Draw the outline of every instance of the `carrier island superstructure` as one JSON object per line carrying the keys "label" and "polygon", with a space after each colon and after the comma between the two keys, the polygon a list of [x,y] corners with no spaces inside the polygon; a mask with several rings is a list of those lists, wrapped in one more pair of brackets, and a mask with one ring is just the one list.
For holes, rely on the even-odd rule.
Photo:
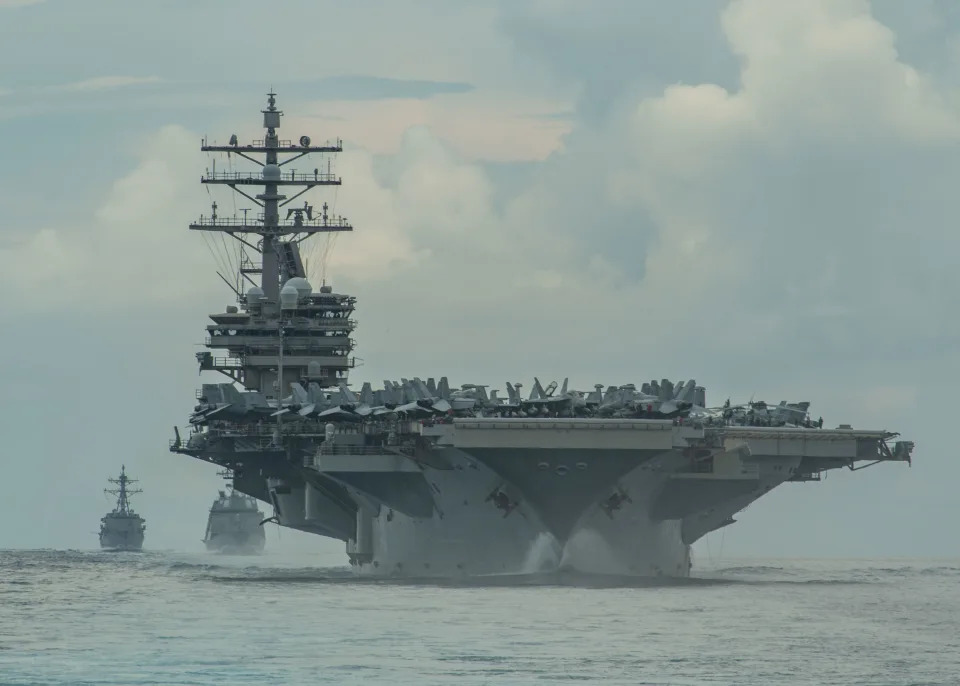
{"label": "carrier island superstructure", "polygon": [[[300,248],[318,233],[353,230],[346,220],[329,216],[326,203],[316,215],[310,205],[288,209],[306,190],[342,183],[330,170],[329,158],[343,149],[339,141],[316,146],[305,135],[296,141],[279,139],[280,115],[273,92],[263,113],[264,138],[245,145],[232,136],[227,146],[202,141],[202,149],[258,165],[251,172],[207,171],[201,182],[225,185],[260,207],[256,217],[201,217],[190,229],[223,234],[241,242],[240,276],[248,284],[233,287],[238,303],[210,316],[205,351],[197,354],[200,370],[229,376],[227,383],[203,383],[186,436],[177,430],[170,450],[229,468],[235,489],[272,505],[278,524],[343,541],[350,562],[362,573],[374,575],[443,576],[526,572],[542,564],[637,575],[689,575],[691,544],[709,532],[734,523],[734,515],[782,483],[818,481],[827,470],[910,460],[913,444],[888,431],[824,427],[823,419],[812,420],[807,402],[707,406],[706,391],[694,381],[599,384],[585,393],[534,378],[530,393],[522,393],[521,383],[506,384],[505,396],[476,383],[453,387],[446,377],[412,377],[349,389],[356,299],[324,285],[316,291],[306,279]],[[288,172],[288,164],[314,153],[328,158],[309,173]]]}

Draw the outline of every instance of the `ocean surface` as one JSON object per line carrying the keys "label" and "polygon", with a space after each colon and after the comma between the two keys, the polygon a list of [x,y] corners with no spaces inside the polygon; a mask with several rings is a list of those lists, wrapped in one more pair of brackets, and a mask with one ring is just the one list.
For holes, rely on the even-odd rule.
{"label": "ocean surface", "polygon": [[348,568],[312,566],[310,556],[223,557],[169,552],[0,551],[0,684],[355,684],[436,685],[589,683],[638,686],[642,684],[851,685],[960,684],[960,560],[696,560],[696,579],[680,582],[645,583],[619,577],[548,574],[456,582],[356,580]]}

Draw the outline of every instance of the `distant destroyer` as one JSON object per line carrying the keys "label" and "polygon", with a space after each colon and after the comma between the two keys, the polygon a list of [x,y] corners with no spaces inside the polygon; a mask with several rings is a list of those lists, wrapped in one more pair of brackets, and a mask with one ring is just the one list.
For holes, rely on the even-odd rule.
{"label": "distant destroyer", "polygon": [[101,526],[99,534],[100,545],[102,549],[129,551],[141,551],[143,543],[146,525],[145,520],[129,506],[129,495],[143,492],[139,489],[129,489],[128,484],[137,483],[125,475],[125,466],[122,466],[121,473],[117,479],[107,479],[119,487],[115,489],[105,489],[105,493],[117,496],[117,503],[113,511],[105,515],[101,520]]}
{"label": "distant destroyer", "polygon": [[177,430],[170,450],[230,468],[235,488],[271,504],[280,525],[345,541],[349,560],[362,574],[440,576],[512,573],[559,566],[640,575],[689,575],[691,544],[709,532],[734,523],[734,515],[782,483],[818,481],[826,470],[910,460],[913,444],[886,430],[827,429],[809,416],[809,403],[751,403],[708,408],[705,389],[693,381],[600,385],[585,393],[535,379],[526,398],[519,383],[507,383],[505,398],[479,384],[451,385],[445,377],[386,381],[378,391],[366,383],[357,394],[346,386],[352,366],[355,298],[323,285],[317,293],[307,281],[300,246],[317,234],[353,230],[345,219],[289,204],[314,187],[340,185],[328,163],[305,173],[290,169],[290,163],[313,153],[332,156],[342,150],[340,140],[317,146],[306,135],[295,141],[279,139],[280,113],[271,92],[263,114],[264,138],[242,146],[234,135],[226,146],[202,141],[201,150],[257,164],[255,171],[208,170],[201,182],[227,186],[259,207],[256,214],[222,218],[214,210],[189,228],[238,240],[237,275],[221,275],[234,291],[238,305],[209,316],[205,352],[196,353],[201,371],[225,374],[230,383],[203,383],[186,437]]}
{"label": "distant destroyer", "polygon": [[228,489],[230,493],[220,490],[218,499],[213,503],[209,513],[204,542],[208,551],[229,554],[260,554],[265,548],[265,533],[261,523],[264,518],[254,498],[240,493],[234,489]]}

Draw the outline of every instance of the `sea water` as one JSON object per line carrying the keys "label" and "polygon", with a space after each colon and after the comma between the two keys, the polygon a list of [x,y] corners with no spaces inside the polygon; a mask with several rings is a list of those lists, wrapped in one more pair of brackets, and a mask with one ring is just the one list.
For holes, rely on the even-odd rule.
{"label": "sea water", "polygon": [[653,684],[820,684],[853,685],[960,684],[960,560],[697,560],[694,579],[675,581],[557,572],[458,580],[356,580],[349,568],[312,566],[309,556],[230,557],[168,552],[0,551],[0,684],[360,684],[433,685],[595,683],[607,686]]}

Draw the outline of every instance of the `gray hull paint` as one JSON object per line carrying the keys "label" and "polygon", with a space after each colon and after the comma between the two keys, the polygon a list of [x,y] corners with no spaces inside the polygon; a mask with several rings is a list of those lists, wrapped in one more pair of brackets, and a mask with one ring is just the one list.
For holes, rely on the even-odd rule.
{"label": "gray hull paint", "polygon": [[231,555],[246,555],[259,554],[263,552],[265,547],[265,537],[258,538],[250,535],[236,534],[238,535],[224,534],[213,539],[204,541],[206,549],[210,552]]}
{"label": "gray hull paint", "polygon": [[102,549],[133,551],[141,550],[144,542],[143,521],[138,517],[113,517],[107,516],[103,522],[100,534],[100,545]]}
{"label": "gray hull paint", "polygon": [[[361,575],[439,577],[529,573],[566,566],[581,570],[622,574],[687,576],[689,569],[689,546],[682,542],[680,521],[656,522],[649,517],[652,496],[662,485],[665,477],[644,467],[657,455],[652,451],[639,451],[628,459],[639,466],[623,470],[624,459],[603,469],[573,469],[561,475],[554,469],[542,469],[544,459],[570,461],[571,456],[555,450],[552,458],[532,451],[510,451],[514,458],[532,464],[532,470],[515,472],[511,481],[489,468],[485,462],[495,462],[488,453],[482,461],[470,453],[449,447],[438,452],[453,469],[423,469],[423,476],[433,495],[433,516],[413,517],[387,506],[374,495],[351,488],[354,499],[362,504],[370,519],[366,536],[360,526],[347,532],[341,523],[338,538],[348,538],[348,550],[362,561],[356,566]],[[318,505],[319,493],[310,493],[311,508],[304,508],[303,489],[280,486],[290,493],[276,493],[282,524],[321,533],[322,514],[331,510]],[[571,523],[558,535],[558,523],[548,526],[542,513],[524,494],[544,490],[553,495],[546,503],[566,502],[575,515],[561,519]],[[630,496],[612,515],[601,507],[620,485]],[[577,460],[604,462],[609,455],[577,453]],[[509,502],[506,508],[500,507],[490,494],[504,492]],[[305,517],[305,509],[316,511],[314,518]],[[548,516],[554,515],[557,509],[549,507]]]}
{"label": "gray hull paint", "polygon": [[[362,575],[424,577],[530,573],[567,567],[586,572],[626,575],[686,577],[691,569],[690,545],[707,533],[733,522],[733,515],[797,474],[806,453],[817,453],[830,464],[835,455],[855,455],[863,438],[818,434],[799,440],[789,432],[778,439],[755,439],[757,453],[751,454],[741,438],[715,448],[709,469],[691,471],[689,455],[682,448],[613,450],[512,448],[436,448],[432,453],[451,469],[435,469],[420,463],[419,471],[435,505],[432,516],[414,517],[385,505],[396,498],[383,492],[367,493],[344,484],[369,518],[365,531],[358,513],[356,531],[347,536],[349,549]],[[490,496],[497,492],[506,497],[499,503]],[[820,441],[811,448],[808,440]]]}
{"label": "gray hull paint", "polygon": [[265,532],[260,524],[262,513],[255,509],[224,510],[212,510],[208,517],[208,522],[204,543],[208,551],[226,554],[256,554],[262,552],[265,546]]}
{"label": "gray hull paint", "polygon": [[[569,567],[585,572],[648,576],[667,575],[686,577],[689,572],[689,546],[682,542],[680,521],[654,522],[649,515],[651,497],[665,478],[638,466],[618,478],[609,472],[604,480],[587,481],[590,469],[567,472],[564,476],[534,467],[534,473],[516,472],[515,479],[524,483],[523,489],[461,452],[449,450],[443,453],[455,466],[454,472],[430,470],[427,480],[435,487],[438,515],[429,519],[416,519],[391,511],[381,511],[373,523],[373,562],[361,565],[360,572],[369,575],[445,576],[531,573]],[[576,512],[564,536],[545,523],[545,517],[522,493],[550,492],[548,514],[553,516],[565,501]],[[610,515],[600,506],[621,485],[631,498]],[[504,490],[516,505],[508,514],[486,498],[495,490]],[[573,488],[558,488],[556,483],[537,483],[570,478],[576,473],[584,478],[587,496]],[[470,470],[470,479],[464,478],[465,471]],[[613,470],[619,475],[621,463]]]}

